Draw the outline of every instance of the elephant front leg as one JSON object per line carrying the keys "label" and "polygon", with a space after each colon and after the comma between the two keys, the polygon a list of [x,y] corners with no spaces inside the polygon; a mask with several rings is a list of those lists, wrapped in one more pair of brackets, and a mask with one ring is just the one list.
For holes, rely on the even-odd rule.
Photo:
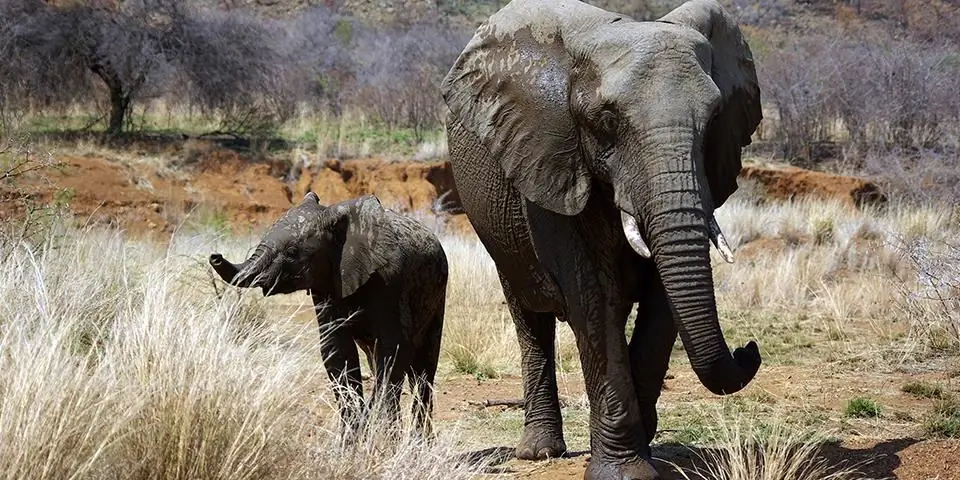
{"label": "elephant front leg", "polygon": [[646,451],[649,456],[649,446],[657,432],[658,420],[656,405],[662,389],[671,354],[677,335],[677,330],[667,298],[654,267],[648,272],[644,272],[642,295],[638,306],[636,324],[630,341],[629,348],[634,383],[644,429],[647,435],[646,444]]}
{"label": "elephant front leg", "polygon": [[592,457],[583,478],[589,480],[648,480],[660,478],[646,454],[647,435],[641,417],[632,375],[630,358],[624,331],[627,317],[632,304],[620,283],[620,259],[613,256],[618,247],[616,228],[612,231],[601,221],[603,215],[593,210],[575,218],[555,214],[528,202],[525,207],[540,262],[551,275],[563,297],[564,317],[575,334],[590,406],[590,432]]}
{"label": "elephant front leg", "polygon": [[[568,319],[576,337],[590,404],[590,433],[592,458],[584,475],[586,480],[651,480],[660,478],[652,464],[647,442],[649,435],[646,431],[634,386],[628,348],[623,332],[630,304],[612,298],[604,305],[589,304],[583,299],[568,302]],[[602,294],[596,292],[595,298],[604,298]]]}
{"label": "elephant front leg", "polygon": [[321,352],[325,369],[334,387],[334,392],[341,416],[341,423],[345,430],[345,438],[352,438],[359,430],[362,412],[364,408],[362,383],[359,359],[356,345],[348,329],[341,327],[340,322],[347,315],[333,307],[321,309],[316,298],[315,304],[321,339]]}
{"label": "elephant front leg", "polygon": [[532,312],[521,307],[517,298],[510,289],[509,284],[501,277],[501,281],[510,311],[516,328],[522,359],[522,374],[524,389],[524,431],[515,451],[516,458],[527,460],[540,460],[548,458],[556,458],[564,454],[567,448],[563,438],[562,422],[557,389],[555,366],[555,337],[556,319],[554,314]]}

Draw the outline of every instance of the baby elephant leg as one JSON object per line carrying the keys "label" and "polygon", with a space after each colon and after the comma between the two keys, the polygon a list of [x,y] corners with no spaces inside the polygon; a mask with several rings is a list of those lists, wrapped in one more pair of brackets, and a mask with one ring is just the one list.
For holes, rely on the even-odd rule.
{"label": "baby elephant leg", "polygon": [[321,349],[325,369],[331,381],[334,385],[334,391],[340,412],[342,425],[348,438],[356,434],[360,425],[361,413],[363,409],[363,390],[359,360],[356,345],[349,331],[345,328],[338,328],[339,321],[342,317],[338,312],[327,309],[322,311],[318,309],[317,316],[320,329]]}
{"label": "baby elephant leg", "polygon": [[388,340],[378,339],[374,352],[376,369],[370,408],[375,410],[378,414],[383,416],[377,420],[387,421],[391,425],[398,426],[400,421],[399,414],[399,406],[404,374],[408,368],[409,362],[406,350],[396,342]]}
{"label": "baby elephant leg", "polygon": [[439,359],[441,339],[441,328],[429,333],[427,338],[419,350],[415,352],[409,369],[408,378],[413,397],[411,410],[414,430],[416,435],[425,440],[430,440],[432,433],[433,387]]}
{"label": "baby elephant leg", "polygon": [[334,384],[336,397],[344,425],[349,433],[355,433],[359,427],[363,405],[363,390],[358,352],[352,338],[344,333],[331,333],[323,340],[321,349],[324,360],[324,365],[330,379]]}

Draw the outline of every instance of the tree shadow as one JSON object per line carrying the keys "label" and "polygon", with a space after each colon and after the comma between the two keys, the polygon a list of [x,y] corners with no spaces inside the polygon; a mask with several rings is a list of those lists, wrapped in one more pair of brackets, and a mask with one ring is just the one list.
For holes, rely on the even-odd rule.
{"label": "tree shadow", "polygon": [[[861,449],[845,447],[838,441],[832,441],[822,444],[819,451],[819,458],[823,460],[833,469],[854,469],[863,477],[877,480],[898,479],[895,470],[902,465],[898,453],[922,440],[911,438],[902,438],[883,441],[870,447]],[[674,443],[654,444],[654,465],[661,474],[664,480],[679,480],[687,478],[680,471],[686,472],[690,480],[699,480],[699,476],[693,472],[704,471],[707,463],[721,454],[720,449],[709,447],[697,447]],[[515,473],[514,470],[504,464],[514,459],[514,451],[512,447],[498,446],[462,453],[454,456],[454,461],[481,467],[482,473],[501,474]],[[589,457],[590,451],[568,451],[563,458]]]}

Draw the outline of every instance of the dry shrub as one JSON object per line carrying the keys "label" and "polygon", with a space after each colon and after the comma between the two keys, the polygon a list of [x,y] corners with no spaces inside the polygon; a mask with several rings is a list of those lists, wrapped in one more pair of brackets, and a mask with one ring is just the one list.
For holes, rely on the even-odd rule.
{"label": "dry shrub", "polygon": [[864,30],[849,38],[849,33],[779,33],[775,42],[765,41],[757,51],[758,75],[765,100],[772,109],[765,122],[764,133],[786,161],[809,167],[831,161],[830,167],[856,171],[878,179],[889,196],[920,202],[935,200],[953,202],[960,198],[956,173],[960,155],[960,101],[955,93],[960,87],[960,49],[955,42],[940,39],[916,40]]}
{"label": "dry shrub", "polygon": [[60,167],[61,163],[48,153],[38,151],[26,135],[0,124],[0,186],[5,187],[6,192],[0,193],[0,207],[9,212],[20,212],[19,218],[11,219],[0,223],[0,259],[9,254],[12,246],[24,241],[33,244],[41,243],[53,222],[58,217],[69,198],[69,190],[60,189],[55,193],[53,202],[45,204],[36,201],[28,190],[21,187],[25,179],[38,179],[46,180],[46,176],[51,170]]}
{"label": "dry shrub", "polygon": [[903,242],[899,245],[911,267],[912,278],[900,278],[898,311],[910,321],[912,336],[929,351],[940,352],[956,352],[960,347],[960,272],[960,245],[953,239],[932,239],[922,237],[911,242]]}

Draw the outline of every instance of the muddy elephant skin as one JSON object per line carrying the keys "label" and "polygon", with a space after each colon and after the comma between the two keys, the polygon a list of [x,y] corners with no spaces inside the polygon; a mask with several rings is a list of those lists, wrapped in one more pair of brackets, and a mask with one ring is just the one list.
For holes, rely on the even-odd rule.
{"label": "muddy elephant skin", "polygon": [[[660,479],[651,462],[650,444],[657,430],[656,404],[678,332],[699,382],[719,396],[739,391],[753,379],[762,362],[755,341],[731,353],[721,331],[714,292],[710,251],[711,241],[726,261],[734,260],[713,213],[736,190],[742,150],[761,120],[760,94],[751,52],[734,19],[714,0],[690,0],[656,21],[642,22],[574,0],[513,0],[479,27],[441,84],[442,94],[449,109],[447,127],[451,166],[464,211],[495,263],[517,332],[521,350],[525,405],[524,429],[515,453],[521,459],[553,457],[565,453],[555,374],[554,351],[556,319],[566,321],[575,335],[590,403],[591,459],[584,476],[590,480]],[[636,303],[637,323],[630,339],[623,335],[627,316]]]}

